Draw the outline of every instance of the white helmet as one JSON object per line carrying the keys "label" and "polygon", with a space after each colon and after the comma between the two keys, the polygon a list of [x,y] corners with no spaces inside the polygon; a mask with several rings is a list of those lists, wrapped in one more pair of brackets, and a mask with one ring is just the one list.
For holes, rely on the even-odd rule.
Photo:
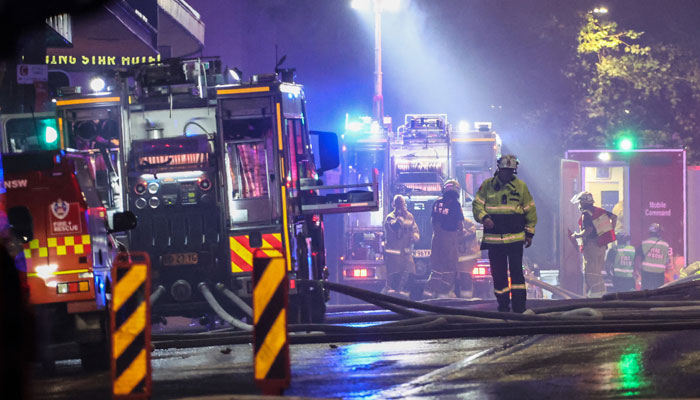
{"label": "white helmet", "polygon": [[570,203],[575,204],[580,203],[586,205],[592,205],[594,204],[594,200],[593,196],[590,192],[586,191],[583,191],[573,196]]}
{"label": "white helmet", "polygon": [[500,168],[507,168],[515,170],[513,171],[517,170],[518,164],[519,166],[519,161],[515,155],[511,154],[501,155],[497,160],[497,167]]}

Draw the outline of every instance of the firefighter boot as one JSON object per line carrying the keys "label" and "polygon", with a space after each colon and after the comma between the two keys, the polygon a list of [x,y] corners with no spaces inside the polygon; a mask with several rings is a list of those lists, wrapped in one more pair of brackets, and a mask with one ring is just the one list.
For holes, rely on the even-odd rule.
{"label": "firefighter boot", "polygon": [[526,309],[526,298],[527,292],[523,289],[513,289],[511,293],[512,297],[512,302],[513,312],[518,313],[523,313]]}
{"label": "firefighter boot", "polygon": [[443,277],[445,273],[433,270],[431,273],[425,288],[425,293],[428,298],[436,298],[439,294],[448,292],[450,289],[450,285],[445,281]]}
{"label": "firefighter boot", "polygon": [[399,287],[401,275],[397,273],[393,273],[395,274],[390,274],[388,278],[387,285],[388,289],[386,290],[386,294],[393,295],[394,295],[399,292],[400,285]]}
{"label": "firefighter boot", "polygon": [[424,291],[424,285],[425,285],[424,281],[419,280],[417,275],[413,274],[409,274],[407,284],[407,288],[409,292],[409,299],[415,301],[419,301],[423,299]]}
{"label": "firefighter boot", "polygon": [[410,289],[408,286],[409,277],[409,273],[407,272],[401,272],[400,275],[399,280],[398,287],[397,291],[402,297],[409,298],[410,294]]}
{"label": "firefighter boot", "polygon": [[444,284],[440,289],[438,294],[438,298],[455,298],[453,291],[455,287],[455,283],[456,273],[454,272],[444,272],[441,279]]}
{"label": "firefighter boot", "polygon": [[469,297],[469,291],[472,290],[471,277],[470,273],[458,272],[457,274],[457,278],[455,281],[455,293],[456,297],[460,298],[464,298]]}
{"label": "firefighter boot", "polygon": [[510,292],[506,292],[504,293],[496,293],[496,296],[498,304],[498,311],[501,312],[509,312],[510,310]]}

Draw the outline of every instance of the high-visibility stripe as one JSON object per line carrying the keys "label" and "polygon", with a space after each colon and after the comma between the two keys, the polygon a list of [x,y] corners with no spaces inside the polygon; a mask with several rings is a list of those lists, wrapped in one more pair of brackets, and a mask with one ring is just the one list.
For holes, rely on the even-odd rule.
{"label": "high-visibility stripe", "polygon": [[291,259],[289,245],[289,237],[288,218],[287,211],[286,190],[286,186],[282,185],[281,187],[282,193],[282,202],[283,224],[283,231],[284,241],[285,255],[287,267],[288,272],[292,270]]}
{"label": "high-visibility stripe", "polygon": [[518,232],[520,233],[506,234],[498,234],[484,233],[483,240],[486,243],[505,244],[509,243],[513,243],[525,240],[525,232]]}
{"label": "high-visibility stripe", "polygon": [[281,257],[284,255],[276,249],[265,238],[263,238],[262,243],[263,243],[263,247],[261,248],[264,253],[270,257]]}
{"label": "high-visibility stripe", "polygon": [[265,379],[274,361],[284,345],[286,341],[286,310],[283,308],[270,329],[267,333],[264,341],[262,345],[255,355],[255,379]]}
{"label": "high-visibility stripe", "polygon": [[527,288],[526,284],[512,284],[511,287],[512,290],[526,290]]}
{"label": "high-visibility stripe", "polygon": [[462,262],[477,259],[480,255],[478,254],[474,254],[470,255],[461,256],[458,258],[458,262]]}
{"label": "high-visibility stripe", "polygon": [[113,309],[118,310],[123,305],[144,282],[146,278],[147,269],[146,265],[140,264],[132,266],[124,277],[119,280],[115,285],[113,292]]}
{"label": "high-visibility stripe", "polygon": [[385,252],[389,254],[401,255],[401,251],[400,250],[386,249],[385,248]]}
{"label": "high-visibility stripe", "polygon": [[119,102],[121,97],[92,97],[94,98],[89,98],[66,100],[59,100],[56,102],[56,106],[63,106],[85,104],[103,103],[110,102]]}
{"label": "high-visibility stripe", "polygon": [[500,290],[494,289],[494,292],[497,294],[502,294],[506,293],[510,291],[510,288],[508,287],[505,288]]}
{"label": "high-visibility stripe", "polygon": [[[89,272],[89,269],[80,269],[78,270],[74,270],[56,271],[48,273],[46,274],[53,275],[60,275],[77,274],[87,272]],[[39,275],[36,273],[28,273],[27,276],[30,277],[36,277]],[[44,273],[41,274],[44,275]]]}
{"label": "high-visibility stripe", "polygon": [[260,317],[265,309],[265,305],[267,305],[283,280],[285,276],[285,268],[275,268],[272,264],[277,262],[281,259],[270,259],[270,263],[263,273],[260,280],[255,287],[256,294],[254,298],[254,323],[258,323]]}
{"label": "high-visibility stripe", "polygon": [[217,90],[217,95],[235,94],[248,93],[268,92],[270,91],[270,87],[254,87],[252,88],[248,88],[226,89],[221,89]]}
{"label": "high-visibility stripe", "polygon": [[146,378],[147,368],[147,361],[145,348],[143,349],[125,371],[115,380],[113,387],[114,394],[118,394],[122,395],[131,394],[135,387]]}
{"label": "high-visibility stripe", "polygon": [[281,113],[281,108],[280,103],[276,103],[276,119],[277,123],[278,143],[278,148],[281,152],[282,151],[284,147],[284,143],[282,134]]}

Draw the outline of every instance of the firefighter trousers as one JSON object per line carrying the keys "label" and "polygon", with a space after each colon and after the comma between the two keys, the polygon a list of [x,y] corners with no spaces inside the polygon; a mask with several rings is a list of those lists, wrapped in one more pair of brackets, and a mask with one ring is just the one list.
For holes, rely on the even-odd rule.
{"label": "firefighter trousers", "polygon": [[658,273],[641,270],[641,285],[643,290],[649,290],[658,288],[664,284],[665,277],[663,272]]}
{"label": "firefighter trousers", "polygon": [[[510,311],[511,296],[512,300],[513,311],[520,313],[525,312],[526,302],[526,288],[522,265],[523,251],[523,242],[498,245],[491,245],[488,250],[488,253],[494,285],[494,292],[497,298],[499,311]],[[511,284],[509,287],[508,277],[510,271],[510,276]]]}
{"label": "firefighter trousers", "polygon": [[606,293],[605,284],[602,275],[602,271],[604,263],[606,248],[605,246],[599,246],[596,242],[592,241],[583,245],[583,264],[585,284],[586,286],[585,291],[588,297],[601,297]]}

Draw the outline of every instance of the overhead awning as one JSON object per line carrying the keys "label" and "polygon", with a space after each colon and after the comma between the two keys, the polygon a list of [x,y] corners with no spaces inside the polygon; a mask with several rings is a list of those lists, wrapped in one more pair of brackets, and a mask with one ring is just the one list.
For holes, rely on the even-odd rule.
{"label": "overhead awning", "polygon": [[[158,0],[158,46],[162,53],[162,57],[178,57],[191,55],[199,52],[203,49],[204,45],[205,26],[201,19],[199,13],[183,0]],[[170,54],[166,54],[169,50]]]}
{"label": "overhead awning", "polygon": [[68,48],[64,47],[47,47],[47,64],[52,68],[73,71],[93,70],[97,68],[111,68],[151,62],[165,58],[190,55],[202,51],[204,44],[204,25],[198,13],[183,0],[145,0],[133,1],[120,0],[107,3],[96,12],[90,14],[74,16],[72,22],[72,46]]}

